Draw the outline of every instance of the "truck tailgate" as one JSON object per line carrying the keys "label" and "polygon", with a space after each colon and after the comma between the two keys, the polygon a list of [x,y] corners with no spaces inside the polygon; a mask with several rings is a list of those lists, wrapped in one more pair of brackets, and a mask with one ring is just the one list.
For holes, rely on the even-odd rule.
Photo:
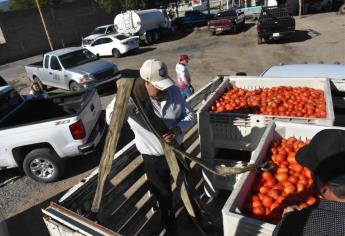
{"label": "truck tailgate", "polygon": [[86,135],[86,139],[89,137],[99,119],[99,117],[101,113],[101,102],[98,94],[95,89],[94,92],[90,94],[88,98],[85,100],[85,104],[82,109],[79,115],[79,117],[82,121],[85,129]]}
{"label": "truck tailgate", "polygon": [[278,32],[282,32],[293,31],[295,27],[295,24],[293,19],[289,18],[278,18],[280,19],[265,20],[261,22],[260,22],[259,26],[260,30],[259,32],[262,33],[269,32],[273,33]]}
{"label": "truck tailgate", "polygon": [[208,27],[211,28],[228,28],[232,26],[232,22],[230,20],[226,19],[221,19],[217,20],[212,20],[208,22]]}

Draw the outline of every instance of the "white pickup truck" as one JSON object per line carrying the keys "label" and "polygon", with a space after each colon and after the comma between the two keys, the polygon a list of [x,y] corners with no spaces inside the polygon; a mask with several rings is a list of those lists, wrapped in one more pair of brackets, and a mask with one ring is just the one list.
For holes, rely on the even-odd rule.
{"label": "white pickup truck", "polygon": [[85,88],[95,87],[112,81],[121,77],[121,75],[116,65],[100,59],[88,50],[80,47],[72,47],[70,48],[61,49],[46,53],[44,55],[43,61],[41,61],[25,66],[27,76],[30,80],[39,82],[42,87],[49,86],[74,91],[78,91]]}
{"label": "white pickup truck", "polygon": [[56,180],[62,175],[64,168],[64,158],[78,155],[91,153],[93,151],[103,135],[105,128],[104,118],[101,114],[101,102],[98,94],[95,89],[60,95],[52,96],[45,99],[26,99],[10,86],[0,86],[0,169],[20,167],[28,176],[40,182],[51,182]]}

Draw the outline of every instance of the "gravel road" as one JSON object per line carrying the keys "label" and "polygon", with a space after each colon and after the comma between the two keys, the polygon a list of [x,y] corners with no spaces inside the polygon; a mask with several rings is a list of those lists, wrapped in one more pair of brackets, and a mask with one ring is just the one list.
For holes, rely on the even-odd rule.
{"label": "gravel road", "polygon": [[[147,58],[158,58],[167,63],[171,77],[175,78],[175,66],[180,53],[191,55],[190,70],[193,83],[197,89],[216,75],[227,74],[233,75],[235,72],[244,71],[249,75],[258,75],[271,65],[282,63],[301,63],[305,62],[314,63],[320,62],[329,63],[339,62],[345,65],[345,16],[341,16],[334,13],[325,13],[306,16],[302,18],[296,18],[296,35],[292,41],[281,41],[260,45],[256,44],[256,26],[252,23],[247,23],[244,32],[234,35],[230,34],[226,35],[211,36],[205,28],[183,32],[158,44],[142,47],[136,54],[117,59],[109,57],[103,59],[116,63],[123,71],[124,75],[130,77],[141,65]],[[24,176],[17,170],[2,170],[0,178],[0,206],[8,224],[11,235],[48,235],[40,215],[40,209],[46,206],[51,201],[55,201],[68,189],[90,173],[90,171],[98,165],[100,158],[102,146],[94,155],[78,157],[68,160],[67,164],[68,168],[64,179],[56,183],[46,184],[38,183]],[[0,74],[4,77],[23,94],[27,94],[29,82],[25,76],[24,65],[38,60],[42,56],[37,56],[9,64],[0,66]],[[110,87],[101,93],[103,107],[108,104],[114,93],[114,89]],[[61,92],[59,89],[49,92]]]}

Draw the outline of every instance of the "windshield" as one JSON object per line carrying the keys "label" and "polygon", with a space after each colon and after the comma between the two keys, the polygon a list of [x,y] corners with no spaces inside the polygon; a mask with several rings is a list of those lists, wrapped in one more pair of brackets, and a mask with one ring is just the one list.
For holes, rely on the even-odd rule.
{"label": "windshield", "polygon": [[12,110],[23,102],[23,100],[22,98],[17,91],[16,91],[12,89],[2,94],[0,94],[0,121]]}
{"label": "windshield", "polygon": [[124,35],[117,35],[116,38],[120,40],[128,39],[128,36]]}
{"label": "windshield", "polygon": [[226,11],[222,12],[219,12],[217,15],[217,17],[227,17],[236,16],[236,12],[234,11]]}
{"label": "windshield", "polygon": [[107,27],[97,27],[99,28],[95,28],[92,32],[91,34],[105,34],[106,28]]}
{"label": "windshield", "polygon": [[99,59],[92,53],[88,50],[86,49],[82,49],[77,51],[76,51],[59,56],[60,61],[64,68],[69,68],[84,64],[90,62],[97,60]]}

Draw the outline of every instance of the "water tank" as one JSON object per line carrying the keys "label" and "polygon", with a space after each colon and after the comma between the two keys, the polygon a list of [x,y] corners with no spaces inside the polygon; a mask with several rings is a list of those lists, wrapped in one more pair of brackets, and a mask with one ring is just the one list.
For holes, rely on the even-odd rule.
{"label": "water tank", "polygon": [[148,31],[153,29],[169,27],[169,20],[166,14],[163,10],[157,9],[147,9],[149,10],[136,11],[130,10],[119,14],[115,16],[114,23],[115,27],[118,33],[135,35],[133,34],[142,34]]}

